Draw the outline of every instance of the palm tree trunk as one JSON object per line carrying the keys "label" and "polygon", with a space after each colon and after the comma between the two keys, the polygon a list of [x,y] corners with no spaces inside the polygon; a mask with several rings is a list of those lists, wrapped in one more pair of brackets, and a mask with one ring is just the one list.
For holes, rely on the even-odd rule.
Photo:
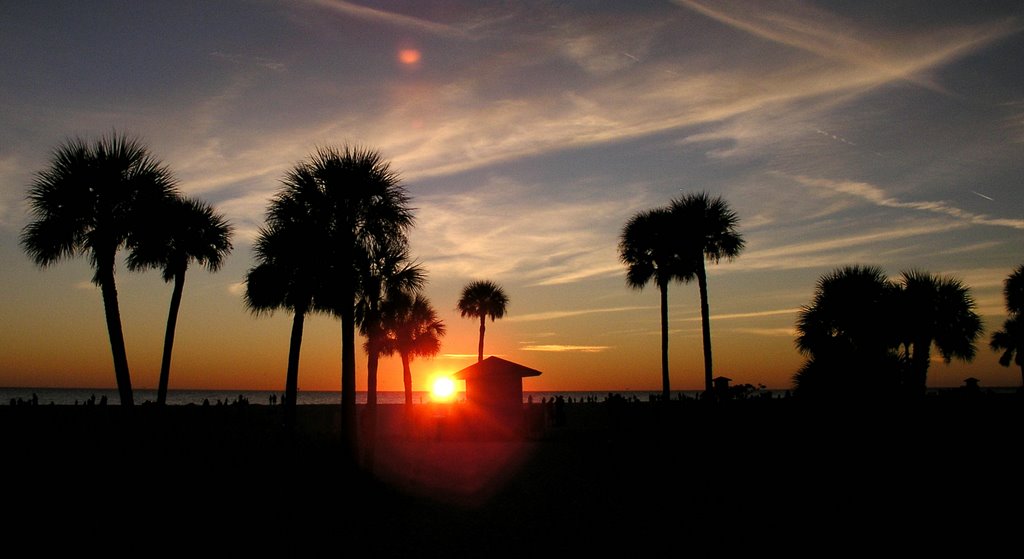
{"label": "palm tree trunk", "polygon": [[668,313],[667,284],[663,285],[659,285],[660,297],[661,333],[661,355],[662,377],[662,400],[667,403],[670,398],[670,384],[668,354]]}
{"label": "palm tree trunk", "polygon": [[485,331],[485,323],[486,315],[485,313],[480,316],[479,340],[478,345],[478,362],[481,362],[483,359],[484,337]]}
{"label": "palm tree trunk", "polygon": [[172,350],[175,336],[176,324],[181,302],[185,277],[185,269],[179,269],[174,275],[174,282],[167,321],[158,388],[157,405],[165,405],[167,397]]}
{"label": "palm tree trunk", "polygon": [[408,407],[412,405],[412,379],[409,355],[406,352],[400,355],[403,368],[403,379],[405,395],[405,403]]}
{"label": "palm tree trunk", "polygon": [[931,341],[922,339],[914,342],[912,346],[913,350],[911,358],[912,382],[912,386],[908,387],[910,390],[910,394],[915,396],[922,395],[926,392],[927,372],[929,366]]}
{"label": "palm tree trunk", "polygon": [[305,308],[296,308],[291,331],[286,377],[284,405],[284,410],[287,424],[289,428],[294,428],[297,410],[297,382],[299,370],[300,353],[304,327]]}
{"label": "palm tree trunk", "polygon": [[342,286],[342,294],[340,308],[342,336],[341,375],[341,433],[343,450],[353,462],[358,456],[358,443],[357,420],[355,396],[356,389],[355,376],[356,371],[355,360],[355,336],[356,332],[354,315],[355,299],[354,287],[350,285]]}
{"label": "palm tree trunk", "polygon": [[707,277],[706,270],[703,258],[702,257],[696,271],[700,296],[704,363],[705,391],[710,396],[713,390],[713,378],[712,355],[709,310]]}
{"label": "palm tree trunk", "polygon": [[113,256],[109,260],[105,258],[97,264],[97,278],[100,285],[104,307],[107,329],[112,352],[115,376],[121,405],[127,407],[133,407],[133,395],[122,327],[113,268]]}

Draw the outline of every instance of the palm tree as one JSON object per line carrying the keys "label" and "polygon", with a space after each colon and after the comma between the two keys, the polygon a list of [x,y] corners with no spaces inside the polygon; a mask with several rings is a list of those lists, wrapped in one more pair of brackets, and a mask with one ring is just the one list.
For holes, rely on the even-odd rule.
{"label": "palm tree", "polygon": [[483,360],[483,353],[485,329],[485,318],[490,317],[492,321],[505,316],[509,302],[509,299],[502,288],[495,282],[487,280],[477,280],[464,286],[457,304],[457,308],[463,318],[470,317],[479,319],[478,363]]}
{"label": "palm tree", "polygon": [[670,202],[670,210],[675,228],[678,233],[683,257],[694,260],[694,271],[698,284],[700,297],[705,377],[705,393],[711,395],[713,387],[712,356],[707,277],[705,261],[717,264],[723,259],[731,260],[737,257],[745,246],[745,242],[738,230],[738,216],[721,197],[711,197],[704,192],[684,195]]}
{"label": "palm tree", "polygon": [[255,314],[272,314],[275,310],[286,309],[293,313],[283,402],[290,426],[294,424],[297,401],[299,362],[305,315],[322,310],[316,303],[323,281],[324,269],[322,256],[318,253],[319,239],[311,223],[303,219],[301,214],[286,218],[286,212],[278,210],[270,225],[260,229],[253,248],[257,264],[246,273],[244,299],[245,306]]}
{"label": "palm tree", "polygon": [[364,271],[359,268],[370,260],[366,255],[375,243],[382,243],[383,239],[402,237],[413,223],[413,212],[408,206],[408,197],[397,175],[376,151],[358,147],[320,147],[307,162],[299,163],[284,181],[284,187],[269,212],[268,221],[276,221],[278,212],[284,215],[301,215],[317,232],[315,242],[308,250],[314,250],[324,268],[315,275],[330,289],[319,292],[321,308],[330,310],[341,319],[342,342],[341,390],[342,436],[351,459],[356,457],[357,441],[355,395],[355,344],[356,328],[355,309]]}
{"label": "palm tree", "polygon": [[846,266],[819,277],[812,303],[803,307],[798,316],[796,345],[798,350],[808,357],[808,361],[794,377],[797,394],[839,396],[850,394],[851,387],[866,386],[874,393],[888,393],[898,382],[898,361],[893,350],[897,345],[892,314],[897,291],[879,268],[871,266]]}
{"label": "palm tree", "polygon": [[975,342],[982,332],[982,321],[975,311],[975,303],[967,288],[960,280],[950,277],[938,277],[922,271],[913,270],[902,273],[898,307],[902,315],[899,319],[901,343],[909,348],[910,366],[907,387],[911,393],[923,394],[926,388],[931,347],[933,343],[947,364],[955,357],[970,363],[975,354]]}
{"label": "palm tree", "polygon": [[129,270],[138,270],[146,268],[162,268],[164,282],[174,282],[168,315],[158,388],[157,405],[166,404],[172,350],[178,313],[180,307],[186,271],[193,260],[211,272],[217,271],[232,248],[231,239],[232,228],[223,215],[216,213],[209,204],[193,198],[174,197],[169,199],[148,234],[142,234],[132,241],[127,261]]}
{"label": "palm tree", "polygon": [[121,406],[133,406],[133,395],[114,276],[117,251],[128,244],[130,236],[155,216],[154,209],[160,207],[162,200],[177,194],[175,180],[167,167],[151,155],[147,147],[135,139],[115,133],[90,144],[80,139],[68,140],[56,149],[49,167],[37,173],[27,195],[34,220],[21,231],[20,243],[27,254],[42,268],[65,258],[86,255],[95,271],[92,280],[101,290]]}
{"label": "palm tree", "polygon": [[374,247],[366,254],[369,258],[365,264],[359,267],[364,272],[356,308],[356,317],[360,333],[365,339],[364,348],[367,354],[367,407],[372,408],[377,404],[377,374],[380,356],[386,351],[386,336],[383,314],[387,300],[399,293],[414,293],[422,288],[426,280],[424,271],[418,264],[411,262],[406,239],[402,238],[385,239],[383,243]]}
{"label": "palm tree", "polygon": [[990,347],[996,351],[1003,351],[998,362],[1003,366],[1009,367],[1011,361],[1021,367],[1022,387],[1024,387],[1024,325],[1022,325],[1022,315],[1024,315],[1024,265],[1019,265],[1004,281],[1004,293],[1006,308],[1010,317],[1005,321],[1002,329],[993,333],[990,340]]}
{"label": "palm tree", "polygon": [[387,318],[385,325],[387,332],[388,345],[387,349],[398,353],[402,363],[406,406],[412,405],[412,391],[411,360],[416,357],[432,357],[439,352],[442,338],[446,332],[446,327],[428,300],[421,295],[410,296],[406,293],[399,292],[388,300],[389,310],[384,313]]}
{"label": "palm tree", "polygon": [[1013,316],[1024,314],[1024,263],[1015,269],[1004,281],[1004,294],[1007,311]]}
{"label": "palm tree", "polygon": [[1010,366],[1011,362],[1021,368],[1022,389],[1024,386],[1024,324],[1020,315],[1013,315],[1005,321],[1002,329],[993,333],[990,340],[990,346],[992,350],[1002,352],[998,362],[1005,367]]}
{"label": "palm tree", "polygon": [[670,387],[668,357],[668,286],[671,281],[687,281],[694,276],[694,261],[681,259],[677,244],[678,237],[673,228],[673,219],[670,210],[660,208],[639,212],[628,220],[620,234],[619,247],[619,260],[627,266],[626,282],[629,287],[640,290],[652,280],[659,289],[660,299],[662,386],[662,399],[667,402],[670,397]]}
{"label": "palm tree", "polygon": [[377,421],[377,395],[379,360],[381,356],[389,354],[384,312],[388,311],[387,299],[398,293],[413,293],[422,288],[425,282],[425,272],[416,264],[410,261],[407,242],[403,236],[399,238],[387,238],[374,246],[366,255],[368,259],[360,268],[364,274],[357,302],[356,317],[360,333],[365,337],[364,348],[367,355],[367,394],[362,426],[364,435],[364,465],[369,471],[373,471],[375,460]]}

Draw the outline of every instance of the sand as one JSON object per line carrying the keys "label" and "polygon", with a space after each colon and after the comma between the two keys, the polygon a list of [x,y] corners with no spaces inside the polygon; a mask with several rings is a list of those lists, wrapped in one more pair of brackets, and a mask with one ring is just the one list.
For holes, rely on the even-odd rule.
{"label": "sand", "polygon": [[947,552],[967,545],[977,557],[1019,533],[1021,496],[1019,447],[1024,407],[1018,396],[923,403],[908,406],[809,406],[782,400],[737,402],[714,406],[696,403],[569,404],[562,424],[549,423],[540,404],[533,407],[534,424],[520,436],[483,436],[455,428],[435,409],[416,405],[418,416],[409,428],[402,405],[381,406],[374,468],[350,466],[340,449],[336,406],[301,406],[297,433],[283,429],[281,408],[257,405],[137,407],[128,418],[118,406],[0,406],[0,424],[9,510],[6,537],[56,545],[267,554],[279,549],[305,554],[468,557],[603,553],[623,549],[642,554],[751,550],[832,555],[839,551],[920,550],[936,544]]}

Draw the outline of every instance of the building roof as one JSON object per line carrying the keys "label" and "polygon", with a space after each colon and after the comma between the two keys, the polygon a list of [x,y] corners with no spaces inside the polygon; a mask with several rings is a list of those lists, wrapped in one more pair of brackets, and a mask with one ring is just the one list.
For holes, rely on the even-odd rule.
{"label": "building roof", "polygon": [[452,376],[456,379],[467,380],[495,376],[508,376],[523,377],[538,376],[542,374],[540,371],[517,364],[494,356],[490,356],[481,361],[476,363],[457,372]]}

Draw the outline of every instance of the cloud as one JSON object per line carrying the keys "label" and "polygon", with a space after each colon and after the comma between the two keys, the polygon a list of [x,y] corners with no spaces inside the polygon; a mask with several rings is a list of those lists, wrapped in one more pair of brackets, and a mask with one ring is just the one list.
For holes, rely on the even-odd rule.
{"label": "cloud", "polygon": [[714,5],[696,0],[676,0],[676,4],[693,10],[731,27],[772,42],[804,51],[835,62],[839,62],[867,70],[879,84],[896,80],[907,81],[937,92],[948,93],[945,88],[923,75],[924,71],[950,62],[992,42],[1019,31],[1021,26],[1011,19],[977,26],[946,27],[939,32],[916,35],[903,35],[897,38],[881,36],[827,11],[799,1],[749,3],[732,1],[719,2]]}
{"label": "cloud", "polygon": [[263,57],[240,54],[226,53],[219,51],[210,52],[211,57],[216,59],[225,61],[233,64],[245,66],[253,66],[277,72],[286,70],[286,65],[282,62]]}
{"label": "cloud", "polygon": [[1015,229],[1024,229],[1024,219],[993,218],[989,216],[966,211],[941,201],[904,202],[890,196],[882,189],[869,183],[794,176],[794,180],[803,185],[816,188],[823,188],[834,192],[859,198],[879,207],[902,209],[933,213],[949,217],[968,224],[1004,227]]}
{"label": "cloud", "polygon": [[[628,191],[610,191],[605,188],[590,188],[586,185],[563,185],[566,192],[553,192],[539,185],[524,184],[504,177],[493,177],[485,186],[456,194],[430,195],[414,198],[413,202],[417,209],[417,224],[412,239],[413,248],[433,274],[452,277],[497,277],[518,276],[531,285],[548,285],[563,284],[623,273],[618,261],[615,235],[633,203],[622,196],[630,196]],[[574,197],[567,192],[578,192]]]}
{"label": "cloud", "polygon": [[584,309],[565,311],[551,311],[515,316],[509,316],[507,320],[515,322],[528,322],[554,320],[592,314],[626,312],[638,310],[647,310],[656,309],[659,307],[645,306],[625,306],[623,307],[597,308],[593,309]]}
{"label": "cloud", "polygon": [[311,3],[328,9],[339,14],[357,18],[362,20],[388,24],[402,28],[425,32],[430,34],[448,37],[467,37],[466,31],[460,28],[410,16],[363,6],[341,0],[307,0]]}
{"label": "cloud", "polygon": [[526,345],[520,348],[524,351],[551,352],[564,352],[587,353],[597,353],[602,352],[610,348],[610,346],[593,346],[563,345],[551,344],[549,345]]}

